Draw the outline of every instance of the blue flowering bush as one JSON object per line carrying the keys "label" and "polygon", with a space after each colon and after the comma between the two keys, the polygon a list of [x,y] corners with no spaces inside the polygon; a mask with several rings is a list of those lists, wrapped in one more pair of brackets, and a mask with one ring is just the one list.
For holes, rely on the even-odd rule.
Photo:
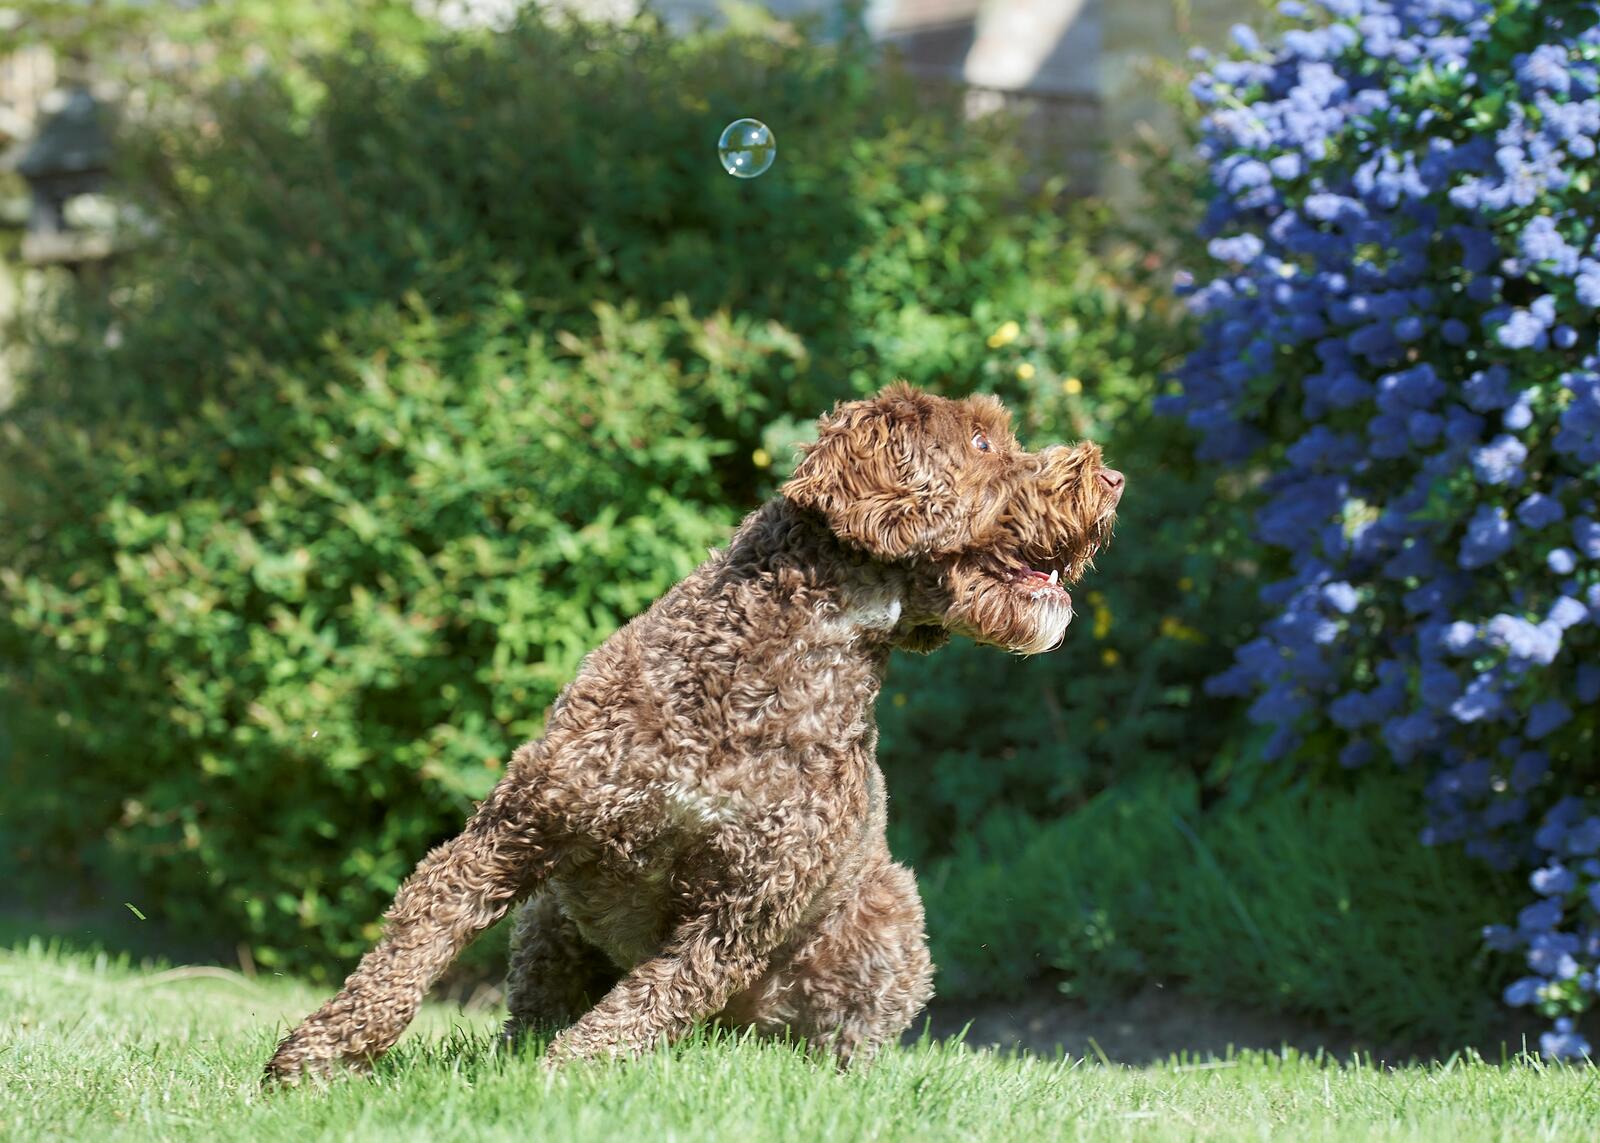
{"label": "blue flowering bush", "polygon": [[1181,287],[1202,324],[1202,340],[1161,405],[1199,431],[1199,456],[1261,476],[1256,531],[1281,571],[1261,592],[1272,614],[1211,689],[1254,698],[1249,716],[1269,730],[1263,757],[1358,767],[1381,758],[1425,773],[1428,817],[1421,839],[1530,876],[1531,901],[1513,921],[1484,930],[1489,948],[1526,957],[1527,972],[1504,992],[1508,1004],[1536,1006],[1556,1022],[1541,1044],[1549,1056],[1585,1056],[1590,1047],[1576,1021],[1593,1006],[1600,976],[1600,799],[1595,735],[1600,723],[1600,518],[1594,483],[1600,461],[1600,194],[1594,161],[1600,128],[1600,38],[1595,4],[1528,0],[1293,0],[1278,7],[1288,26],[1270,47],[1241,27],[1228,57],[1211,61],[1192,89],[1204,111],[1201,148],[1214,188],[1204,225],[1211,265]]}

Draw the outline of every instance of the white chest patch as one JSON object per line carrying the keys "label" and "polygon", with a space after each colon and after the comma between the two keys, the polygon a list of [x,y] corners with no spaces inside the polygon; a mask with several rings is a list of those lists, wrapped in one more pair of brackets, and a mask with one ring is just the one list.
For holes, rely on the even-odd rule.
{"label": "white chest patch", "polygon": [[855,603],[841,615],[841,619],[846,625],[857,630],[888,631],[898,623],[904,609],[899,597],[889,596],[880,598],[868,598]]}
{"label": "white chest patch", "polygon": [[695,832],[731,822],[737,815],[737,808],[731,795],[710,792],[674,781],[665,788],[664,808],[669,819],[679,826]]}
{"label": "white chest patch", "polygon": [[[895,628],[903,615],[903,605],[899,595],[886,588],[878,591],[865,592],[852,596],[841,609],[822,621],[817,633],[823,636],[822,642],[848,646],[863,636],[881,636]],[[814,659],[819,652],[814,648],[807,659]]]}

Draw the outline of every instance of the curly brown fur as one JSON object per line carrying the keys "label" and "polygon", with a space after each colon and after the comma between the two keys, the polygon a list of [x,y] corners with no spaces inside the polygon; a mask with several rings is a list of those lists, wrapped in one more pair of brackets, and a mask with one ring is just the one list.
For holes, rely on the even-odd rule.
{"label": "curly brown fur", "polygon": [[931,650],[954,633],[1026,654],[1058,646],[1073,615],[1067,590],[1109,535],[1123,482],[1090,443],[1029,454],[1016,445],[1000,402],[982,395],[955,402],[895,385],[876,398],[836,407],[781,493],[745,520],[728,546],[591,654],[552,710],[544,737],[517,749],[507,774],[458,837],[428,855],[398,892],[384,936],[334,998],[285,1038],[265,1070],[279,1082],[366,1064],[396,1042],[431,984],[471,938],[522,900],[509,979],[509,1028],[568,1024],[547,1051],[548,1061],[635,1055],[706,1020],[802,1037],[832,1050],[841,1063],[868,1058],[907,1027],[932,993],[921,906],[912,873],[890,860],[872,709],[892,648]]}

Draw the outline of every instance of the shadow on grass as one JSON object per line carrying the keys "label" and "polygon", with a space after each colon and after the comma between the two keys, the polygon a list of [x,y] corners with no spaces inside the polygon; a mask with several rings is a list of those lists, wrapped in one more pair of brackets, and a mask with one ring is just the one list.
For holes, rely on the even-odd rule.
{"label": "shadow on grass", "polygon": [[1536,1048],[1545,1023],[1527,1013],[1502,1010],[1495,1022],[1464,1042],[1452,1043],[1416,1039],[1366,1037],[1287,1013],[1266,1012],[1186,995],[1180,987],[1153,982],[1131,996],[1091,1003],[1063,996],[1048,984],[1035,985],[1013,998],[942,1002],[936,997],[918,1028],[926,1027],[935,1039],[961,1038],[970,1048],[1019,1051],[1047,1056],[1060,1054],[1110,1063],[1137,1065],[1179,1061],[1223,1060],[1243,1050],[1278,1052],[1289,1047],[1304,1055],[1345,1061],[1356,1057],[1387,1065],[1442,1061],[1469,1048],[1491,1061],[1507,1059]]}

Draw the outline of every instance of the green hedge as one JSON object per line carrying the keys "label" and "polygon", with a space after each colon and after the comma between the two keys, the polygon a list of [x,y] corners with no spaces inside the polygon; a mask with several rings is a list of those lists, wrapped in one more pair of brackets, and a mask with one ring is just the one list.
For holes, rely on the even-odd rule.
{"label": "green hedge", "polygon": [[[1125,521],[1064,652],[1027,663],[968,647],[897,664],[882,712],[898,849],[931,859],[996,815],[1056,815],[1143,767],[1204,770],[1236,723],[1196,691],[1254,608],[1226,512],[1205,524],[1195,503],[1228,500],[1201,480],[1174,428],[1147,416],[1155,378],[1184,345],[1154,259],[1107,252],[1103,217],[1017,188],[1023,158],[1000,129],[967,123],[882,71],[857,37],[821,47],[780,26],[672,38],[648,21],[617,28],[529,23],[506,35],[362,35],[281,83],[270,75],[213,92],[202,129],[153,127],[128,140],[127,186],[158,235],[118,270],[111,294],[33,316],[33,364],[0,431],[0,716],[11,728],[0,822],[24,886],[133,876],[144,913],[178,928],[248,942],[264,966],[338,972],[361,949],[396,882],[429,844],[453,831],[588,649],[678,578],[778,481],[791,443],[831,401],[902,377],[937,390],[1002,392],[1034,441],[1092,433],[1131,477]],[[778,165],[753,183],[727,178],[713,155],[720,126],[742,114],[761,114],[778,133]]]}
{"label": "green hedge", "polygon": [[1149,774],[1117,785],[1066,816],[1047,822],[999,811],[921,873],[945,998],[1013,993],[1035,976],[1048,973],[1065,993],[1095,1004],[1158,981],[1177,981],[1185,991],[1226,1005],[1290,1013],[1384,1040],[1455,1049],[1495,1024],[1491,986],[1506,977],[1504,967],[1485,959],[1477,934],[1515,892],[1515,880],[1460,866],[1410,840],[1421,802],[1417,786],[1390,775],[1367,775],[1342,787],[1314,789],[1303,784],[1253,790],[1202,810],[1200,786],[1187,776]]}

